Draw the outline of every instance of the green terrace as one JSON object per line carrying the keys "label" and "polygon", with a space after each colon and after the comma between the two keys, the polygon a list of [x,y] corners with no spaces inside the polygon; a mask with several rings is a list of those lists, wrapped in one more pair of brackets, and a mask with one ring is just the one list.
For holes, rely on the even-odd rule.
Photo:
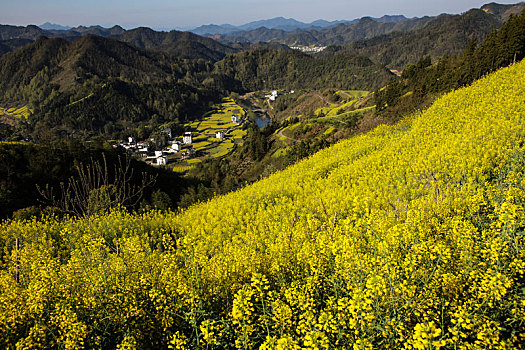
{"label": "green terrace", "polygon": [[[194,148],[197,152],[196,157],[178,163],[174,168],[174,171],[187,171],[193,165],[207,159],[224,157],[233,151],[236,145],[241,145],[247,132],[242,129],[242,123],[245,119],[246,115],[245,111],[231,98],[224,98],[222,103],[215,105],[212,110],[204,115],[200,120],[185,124],[185,130],[192,132],[193,141],[191,145],[185,145],[182,149]],[[240,123],[232,122],[232,116],[238,116]],[[215,137],[220,132],[224,133],[224,138],[219,138]],[[172,158],[179,157],[175,154]]]}
{"label": "green terrace", "polygon": [[32,112],[27,106],[22,106],[24,107],[16,108],[4,108],[0,107],[0,117],[9,117],[19,119],[27,119]]}

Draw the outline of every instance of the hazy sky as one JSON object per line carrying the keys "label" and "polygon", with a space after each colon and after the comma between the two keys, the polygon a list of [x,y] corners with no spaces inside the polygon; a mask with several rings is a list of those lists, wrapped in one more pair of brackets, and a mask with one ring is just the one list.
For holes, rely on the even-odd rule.
{"label": "hazy sky", "polygon": [[[153,0],[145,1],[133,0],[0,0],[0,24],[23,25],[49,22],[71,26],[99,24],[106,27],[118,24],[126,28],[145,26],[156,28],[188,28],[206,24],[221,24],[228,23],[237,25],[260,19],[266,19],[281,16],[307,22],[319,19],[333,20],[359,18],[365,16],[379,17],[385,14],[402,14],[408,17],[430,15],[436,15],[442,13],[460,13],[472,8],[477,8],[492,1],[462,0],[314,0]],[[496,1],[500,3],[511,4],[519,1]]]}

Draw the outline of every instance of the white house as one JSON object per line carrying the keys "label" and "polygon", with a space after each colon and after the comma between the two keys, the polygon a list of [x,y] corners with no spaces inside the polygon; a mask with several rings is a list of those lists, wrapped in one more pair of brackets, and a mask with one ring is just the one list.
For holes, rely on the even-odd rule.
{"label": "white house", "polygon": [[275,101],[278,95],[278,91],[277,90],[273,90],[271,94],[272,95],[268,95],[264,96],[266,97],[271,101]]}
{"label": "white house", "polygon": [[140,148],[137,150],[137,154],[138,154],[142,157],[147,157],[148,153],[148,148],[146,147],[142,148]]}
{"label": "white house", "polygon": [[240,118],[239,116],[234,114],[234,115],[231,116],[231,119],[233,123],[239,124],[240,122]]}
{"label": "white house", "polygon": [[163,155],[163,151],[155,151],[155,157],[162,157]]}
{"label": "white house", "polygon": [[135,138],[133,137],[128,137],[128,143],[131,144],[135,143]]}
{"label": "white house", "polygon": [[215,137],[218,139],[224,139],[225,135],[224,131],[217,131]]}
{"label": "white house", "polygon": [[185,132],[183,136],[183,143],[186,144],[192,144],[192,132]]}
{"label": "white house", "polygon": [[176,152],[178,152],[182,150],[182,144],[179,142],[174,142],[171,147],[171,149],[175,151]]}
{"label": "white house", "polygon": [[156,165],[159,166],[166,165],[168,163],[167,156],[161,156],[156,158]]}

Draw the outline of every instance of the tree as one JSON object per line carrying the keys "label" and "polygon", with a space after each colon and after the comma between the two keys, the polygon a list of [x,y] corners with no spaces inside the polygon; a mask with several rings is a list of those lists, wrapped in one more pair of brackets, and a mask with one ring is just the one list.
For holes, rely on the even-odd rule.
{"label": "tree", "polygon": [[160,190],[156,190],[152,195],[151,198],[151,202],[154,207],[161,210],[167,210],[171,208],[172,206],[172,201],[168,194]]}
{"label": "tree", "polygon": [[78,216],[88,216],[118,207],[135,207],[142,198],[145,189],[155,184],[156,178],[142,173],[142,179],[139,185],[133,185],[132,180],[134,175],[129,156],[123,160],[120,156],[112,174],[109,172],[104,154],[101,162],[92,159],[88,165],[80,164],[76,166],[77,176],[69,178],[67,184],[61,183],[60,189],[56,195],[52,187],[38,188],[40,195],[47,201],[64,212]]}

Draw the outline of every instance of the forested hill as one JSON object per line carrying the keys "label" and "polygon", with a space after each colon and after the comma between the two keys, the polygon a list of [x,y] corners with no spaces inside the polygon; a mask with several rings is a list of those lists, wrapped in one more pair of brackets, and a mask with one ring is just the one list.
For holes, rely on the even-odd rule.
{"label": "forested hill", "polygon": [[224,88],[236,91],[248,91],[277,88],[292,89],[315,89],[333,87],[347,89],[369,89],[375,86],[381,86],[392,78],[392,74],[388,70],[365,57],[345,54],[338,54],[325,57],[313,57],[297,51],[276,51],[262,48],[229,56],[215,64],[214,74],[211,78],[216,80],[209,83],[214,85],[224,77],[229,85]]}
{"label": "forested hill", "polygon": [[86,79],[96,77],[104,78],[110,76],[119,77],[126,80],[153,81],[164,79],[173,72],[173,67],[164,55],[154,55],[115,40],[92,35],[88,35],[72,42],[57,38],[50,39],[42,37],[33,44],[26,46],[15,52],[6,55],[0,58],[0,98],[7,99],[18,94],[17,88],[26,86],[32,82],[38,86],[40,72],[48,77],[42,77],[46,84],[53,85],[61,91],[73,89],[82,84]]}
{"label": "forested hill", "polygon": [[171,32],[158,32],[148,28],[138,28],[127,31],[113,37],[121,41],[126,42],[139,48],[168,53],[174,57],[194,59],[197,58],[202,58],[214,61],[220,60],[228,54],[238,51],[212,39],[203,37],[189,32],[169,31]]}
{"label": "forested hill", "polygon": [[[52,37],[70,40],[76,40],[84,36],[94,35],[116,39],[120,41],[130,43],[138,48],[167,53],[176,58],[190,58],[195,59],[200,58],[215,61],[222,58],[226,55],[238,51],[233,48],[220,43],[212,39],[199,36],[192,33],[176,31],[164,32],[158,32],[148,28],[138,28],[127,31],[118,26],[106,29],[99,26],[73,28],[69,30],[44,30],[32,25],[26,27],[16,26],[0,25],[0,49],[0,55],[8,51],[24,45],[29,41],[34,41],[43,36],[52,38]],[[12,41],[15,39],[23,39],[26,41]]]}
{"label": "forested hill", "polygon": [[305,31],[291,34],[277,41],[291,46],[296,45],[302,45],[306,46],[315,45],[319,46],[336,45],[343,45],[358,40],[371,38],[376,36],[399,31],[403,32],[416,29],[431,21],[433,17],[425,17],[405,20],[400,22],[391,22],[385,23],[376,21],[369,17],[364,17],[354,24],[348,25],[342,24],[328,29]]}
{"label": "forested hill", "polygon": [[197,84],[191,85],[177,81],[188,72],[211,69],[210,63],[174,59],[167,54],[147,52],[110,38],[89,35],[72,42],[57,38],[40,38],[36,42],[0,58],[0,101],[3,106],[28,104],[35,112],[29,120],[30,132],[41,130],[61,130],[67,134],[75,133],[79,136],[86,137],[103,133],[108,137],[123,137],[127,133],[135,134],[145,127],[150,131],[160,124],[171,122],[176,123],[199,116],[208,108],[208,104],[218,98],[218,93],[206,89]]}
{"label": "forested hill", "polygon": [[[512,5],[502,5],[493,3],[485,5],[480,9],[474,9],[470,11],[482,12],[481,18],[474,19],[469,12],[459,15],[443,14],[439,16],[408,19],[404,17],[398,21],[390,22],[368,17],[364,17],[357,21],[347,24],[343,23],[329,28],[298,29],[291,32],[276,29],[264,28],[259,28],[246,31],[239,31],[217,36],[217,40],[224,42],[253,42],[268,41],[277,42],[291,46],[301,45],[308,46],[347,45],[360,40],[368,40],[382,35],[387,36],[384,41],[385,43],[400,35],[409,34],[422,27],[428,27],[427,35],[436,32],[440,39],[448,42],[447,53],[457,53],[452,45],[458,39],[448,34],[443,35],[438,32],[447,26],[456,27],[459,32],[463,31],[464,37],[472,33],[480,39],[484,39],[480,33],[486,33],[494,26],[500,26],[513,13],[519,13],[525,6],[525,2]],[[465,39],[459,38],[458,46],[464,43]],[[407,42],[413,40],[414,36],[408,36]],[[472,23],[464,23],[462,29],[461,21]]]}
{"label": "forested hill", "polygon": [[428,55],[434,60],[446,55],[459,54],[465,49],[470,41],[475,38],[480,42],[493,30],[499,28],[503,23],[499,17],[478,9],[473,9],[461,15],[441,15],[422,27],[412,31],[392,33],[354,42],[347,46],[329,49],[325,54],[339,50],[368,57],[374,61],[389,67],[401,70],[408,64],[417,62],[422,57]]}

